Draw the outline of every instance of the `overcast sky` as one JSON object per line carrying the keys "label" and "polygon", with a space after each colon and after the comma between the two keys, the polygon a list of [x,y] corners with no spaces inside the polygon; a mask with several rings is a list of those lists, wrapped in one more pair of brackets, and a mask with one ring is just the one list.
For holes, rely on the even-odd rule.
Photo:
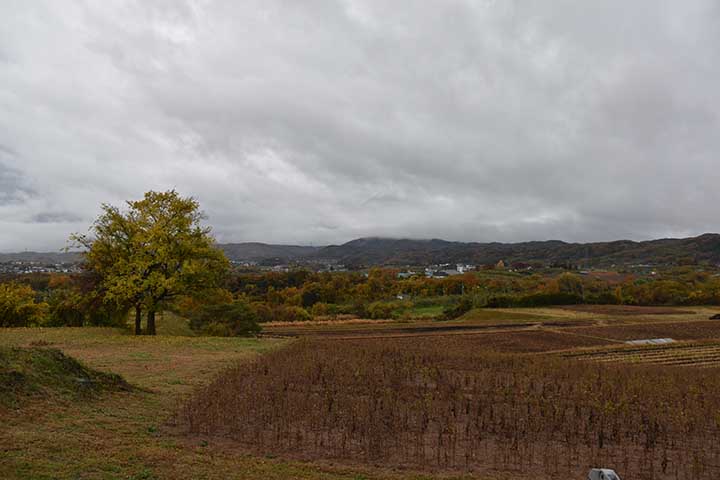
{"label": "overcast sky", "polygon": [[308,244],[340,243],[364,235],[487,241],[559,240],[578,241],[686,236],[720,230],[720,5],[717,1],[578,0],[376,1],[116,1],[4,0],[0,2],[0,251],[60,249],[71,232],[85,232],[104,202],[114,204],[141,197],[144,191],[172,189],[199,199],[218,240]]}

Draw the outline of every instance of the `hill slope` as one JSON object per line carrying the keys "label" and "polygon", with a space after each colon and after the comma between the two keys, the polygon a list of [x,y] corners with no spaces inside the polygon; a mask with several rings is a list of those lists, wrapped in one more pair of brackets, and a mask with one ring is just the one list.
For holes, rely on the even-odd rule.
{"label": "hill slope", "polygon": [[467,243],[438,240],[420,240],[373,238],[358,239],[339,246],[326,247],[317,252],[317,257],[331,259],[345,264],[384,265],[402,265],[444,263],[490,264],[502,260],[506,262],[531,262],[556,263],[569,262],[589,265],[665,264],[688,260],[703,262],[720,263],[720,234],[706,234],[698,237],[682,239],[666,239],[638,242],[624,240],[611,242],[582,243],[570,243],[554,240],[507,244],[503,243]]}
{"label": "hill slope", "polygon": [[320,249],[320,247],[285,245],[275,245],[256,242],[247,242],[245,243],[237,243],[219,244],[218,246],[226,255],[229,259],[237,261],[260,261],[268,259],[275,259],[294,260],[315,255]]}

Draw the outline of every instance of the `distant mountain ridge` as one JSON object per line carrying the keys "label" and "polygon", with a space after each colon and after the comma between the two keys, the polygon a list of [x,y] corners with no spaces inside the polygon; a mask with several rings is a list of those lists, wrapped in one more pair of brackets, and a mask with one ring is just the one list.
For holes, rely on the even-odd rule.
{"label": "distant mountain ridge", "polygon": [[260,261],[275,258],[291,261],[330,261],[348,265],[385,265],[390,266],[450,263],[490,264],[502,260],[507,263],[527,262],[558,263],[570,263],[594,266],[641,264],[670,264],[688,262],[706,262],[720,264],[720,234],[706,234],[696,237],[677,239],[662,239],[638,242],[626,240],[586,243],[570,243],[557,240],[504,243],[455,242],[438,239],[421,240],[374,237],[356,239],[341,245],[334,245],[323,247],[306,247],[244,243],[220,245],[230,259],[238,261],[247,260]]}
{"label": "distant mountain ridge", "polygon": [[322,247],[287,245],[276,245],[257,242],[246,242],[244,243],[236,243],[218,244],[218,246],[226,255],[229,259],[237,261],[261,261],[271,259],[280,259],[295,260],[312,256],[318,253]]}
{"label": "distant mountain ridge", "polygon": [[587,243],[569,243],[556,240],[513,243],[502,243],[454,242],[436,239],[426,240],[370,238],[354,240],[343,245],[326,247],[317,253],[317,257],[333,259],[345,264],[384,265],[416,265],[446,263],[492,264],[502,260],[507,263],[527,262],[587,264],[593,266],[640,264],[671,264],[683,261],[720,263],[720,234],[705,234],[697,237],[678,239],[663,239],[637,242],[627,240]]}
{"label": "distant mountain ridge", "polygon": [[[570,243],[557,240],[504,243],[455,242],[438,239],[418,240],[375,237],[359,238],[343,244],[320,247],[291,245],[278,245],[253,242],[218,244],[230,260],[275,264],[298,262],[331,262],[354,266],[378,266],[424,265],[446,263],[492,264],[502,260],[507,263],[528,262],[540,262],[547,264],[568,262],[581,265],[596,266],[643,264],[671,264],[693,262],[707,262],[720,265],[720,234],[708,234],[695,237],[676,239],[662,239],[636,242],[627,240],[586,243]],[[0,262],[25,261],[56,263],[72,263],[80,260],[80,254],[74,253],[21,252],[0,255]]]}

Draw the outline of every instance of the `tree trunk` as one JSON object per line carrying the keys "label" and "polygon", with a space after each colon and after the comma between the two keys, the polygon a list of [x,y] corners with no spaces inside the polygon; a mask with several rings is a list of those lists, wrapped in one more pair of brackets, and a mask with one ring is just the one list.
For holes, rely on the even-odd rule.
{"label": "tree trunk", "polygon": [[139,305],[135,307],[135,335],[140,335],[142,334],[141,325],[142,315],[141,308]]}
{"label": "tree trunk", "polygon": [[156,311],[150,310],[147,314],[147,327],[146,334],[149,335],[156,335],[155,315]]}

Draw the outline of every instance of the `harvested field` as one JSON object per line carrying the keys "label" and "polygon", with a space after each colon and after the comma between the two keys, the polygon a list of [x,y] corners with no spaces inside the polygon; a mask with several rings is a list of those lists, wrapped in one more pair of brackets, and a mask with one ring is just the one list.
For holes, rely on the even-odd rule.
{"label": "harvested field", "polygon": [[451,325],[438,323],[426,325],[428,324],[389,327],[385,326],[378,326],[374,328],[352,328],[334,329],[292,328],[268,330],[267,333],[279,336],[306,337],[347,337],[376,336],[380,335],[384,337],[391,336],[406,336],[432,334],[469,333],[501,329],[524,329],[537,325],[533,323],[519,324],[467,325]]}
{"label": "harvested field", "polygon": [[[550,328],[557,330],[572,327],[588,327],[587,333],[581,331],[577,333],[604,338],[613,339],[614,335],[605,335],[605,327],[618,326],[618,331],[628,331],[628,338],[620,336],[617,340],[638,338],[632,329],[642,321],[652,325],[662,323],[684,325],[705,323],[713,310],[700,306],[697,311],[686,310],[669,307],[648,307],[605,305],[580,305],[575,306],[532,309],[474,309],[457,319],[451,321],[405,320],[379,320],[357,319],[342,321],[320,321],[288,323],[268,323],[263,325],[263,334],[269,336],[310,337],[351,337],[416,336],[481,333],[485,331],[538,328]],[[690,337],[677,337],[681,339],[708,338],[707,335],[689,333]],[[716,330],[720,331],[720,322],[712,322],[717,324]]]}
{"label": "harvested field", "polygon": [[571,332],[579,334],[602,337],[624,341],[640,339],[668,337],[678,340],[695,340],[720,338],[720,322],[709,320],[705,321],[658,323],[634,324],[573,328]]}
{"label": "harvested field", "polygon": [[446,324],[438,322],[430,325],[412,325],[404,327],[392,327],[327,329],[317,328],[275,329],[266,331],[265,335],[296,337],[324,337],[337,339],[384,338],[425,337],[432,336],[442,337],[447,336],[474,336],[487,334],[506,333],[513,331],[521,332],[532,330],[530,338],[537,335],[538,330],[534,327],[547,327],[562,328],[575,326],[592,325],[592,322],[584,321],[568,321],[564,322],[528,323],[473,325]]}
{"label": "harvested field", "polygon": [[488,323],[494,324],[499,323],[527,323],[543,321],[549,317],[546,315],[538,315],[535,311],[529,310],[524,311],[504,309],[475,308],[461,316],[458,320],[463,322]]}
{"label": "harvested field", "polygon": [[480,334],[473,334],[438,336],[419,338],[410,337],[392,338],[402,345],[404,341],[411,342],[423,340],[432,342],[439,348],[469,350],[480,350],[513,353],[538,353],[582,347],[589,347],[613,344],[604,339],[560,333],[548,330],[524,330],[520,331],[488,332]]}
{"label": "harvested field", "polygon": [[637,363],[676,366],[711,367],[720,366],[720,342],[699,342],[636,347],[610,348],[563,354],[563,357],[607,363]]}
{"label": "harvested field", "polygon": [[262,454],[419,468],[432,471],[516,472],[519,476],[540,470],[556,478],[583,478],[589,465],[613,465],[625,479],[711,479],[720,475],[720,423],[716,415],[720,408],[720,379],[715,370],[645,365],[609,365],[557,357],[498,354],[476,347],[472,341],[452,339],[453,346],[435,337],[428,339],[334,341],[329,339],[303,340],[227,372],[208,387],[200,390],[181,410],[174,423],[181,434],[232,441],[240,448]]}
{"label": "harvested field", "polygon": [[571,306],[563,306],[562,309],[580,312],[590,313],[604,315],[689,315],[696,313],[690,310],[686,310],[670,307],[652,307],[640,306],[618,305],[573,305]]}
{"label": "harvested field", "polygon": [[337,323],[327,322],[322,323],[314,322],[303,322],[299,324],[285,324],[281,325],[269,324],[264,325],[263,334],[269,336],[316,337],[405,336],[416,335],[466,333],[470,334],[495,330],[520,330],[535,327],[555,327],[559,328],[579,326],[592,326],[596,322],[592,319],[567,317],[559,316],[555,317],[530,314],[521,314],[485,311],[481,315],[473,311],[471,316],[465,316],[453,321],[387,321],[383,320],[375,321],[361,321]]}

